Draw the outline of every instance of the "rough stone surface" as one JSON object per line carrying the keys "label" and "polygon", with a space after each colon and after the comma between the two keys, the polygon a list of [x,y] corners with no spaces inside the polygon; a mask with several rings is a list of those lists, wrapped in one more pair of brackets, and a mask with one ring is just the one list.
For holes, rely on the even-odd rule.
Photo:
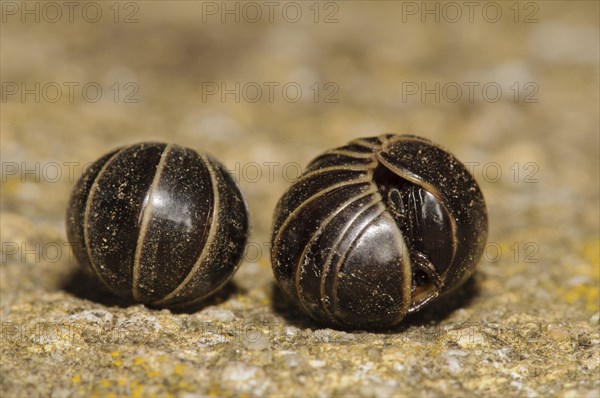
{"label": "rough stone surface", "polygon": [[[200,395],[273,396],[429,396],[452,395],[597,397],[600,393],[599,270],[599,24],[598,2],[541,1],[515,14],[510,2],[495,2],[502,10],[501,21],[488,23],[477,6],[471,23],[465,7],[459,22],[448,22],[453,10],[422,20],[420,1],[415,16],[406,9],[407,2],[354,2],[321,3],[317,24],[311,2],[299,3],[303,13],[298,23],[282,17],[283,3],[276,8],[270,23],[265,5],[261,21],[225,19],[203,11],[203,3],[151,1],[130,9],[122,2],[116,24],[112,2],[100,3],[104,16],[95,24],[85,21],[78,7],[70,24],[66,7],[57,23],[49,8],[37,24],[32,16],[8,15],[1,27],[1,70],[3,83],[0,124],[2,149],[0,311],[1,323],[1,396],[196,396]],[[489,245],[473,279],[453,297],[387,332],[373,333],[322,329],[288,304],[274,285],[267,252],[273,207],[294,176],[314,155],[355,138],[389,131],[422,135],[445,146],[464,162],[471,162],[488,204],[490,223]],[[148,140],[171,141],[215,154],[233,172],[249,202],[253,230],[247,255],[232,283],[212,299],[189,311],[154,310],[125,303],[101,290],[70,258],[64,230],[65,205],[82,167],[117,146]],[[205,95],[208,81],[231,88],[240,82],[240,96]],[[301,100],[292,103],[280,90],[291,81],[302,88]],[[40,100],[33,94],[9,94],[7,82],[30,89],[40,82]],[[440,83],[439,102],[433,94],[406,95],[408,87],[434,89]],[[102,98],[92,103],[93,87],[83,98],[82,87],[92,81],[102,88]],[[484,95],[481,88],[490,82],[501,86],[502,96],[495,102],[493,87]],[[253,103],[254,94],[251,81],[263,87],[261,99]],[[54,103],[55,93],[49,82],[62,86],[62,97]],[[462,98],[453,103],[455,92],[453,82],[462,87]],[[72,102],[65,82],[77,82]],[[472,102],[465,82],[477,82]],[[335,9],[338,23],[322,23]],[[278,82],[271,102],[267,82]],[[139,22],[122,23],[132,11]],[[314,83],[320,82],[316,103]],[[338,102],[324,102],[329,94]]]}

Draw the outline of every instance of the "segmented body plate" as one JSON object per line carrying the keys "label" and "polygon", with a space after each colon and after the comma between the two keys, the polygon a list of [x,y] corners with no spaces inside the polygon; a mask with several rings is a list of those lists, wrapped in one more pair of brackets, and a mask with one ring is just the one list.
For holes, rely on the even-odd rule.
{"label": "segmented body plate", "polygon": [[222,286],[233,274],[243,253],[248,225],[245,205],[237,187],[222,165],[207,155],[175,145],[147,143],[129,146],[112,152],[93,164],[79,182],[73,193],[67,217],[68,234],[78,260],[85,265],[111,290],[118,295],[157,306],[183,305],[204,298]]}
{"label": "segmented body plate", "polygon": [[[423,139],[411,136],[398,136],[389,134],[374,138],[363,138],[324,153],[311,162],[304,173],[279,202],[276,212],[272,244],[272,263],[276,278],[284,292],[306,312],[315,319],[340,325],[391,325],[400,321],[405,315],[446,290],[456,281],[464,279],[474,268],[465,258],[485,242],[485,236],[475,236],[487,230],[487,219],[480,223],[481,205],[485,209],[478,187],[461,163],[442,149]],[[430,261],[428,256],[410,254],[415,249],[433,252],[430,256],[440,263],[436,272],[440,288],[420,296],[415,293],[412,257],[415,262]],[[421,206],[428,212],[423,220],[427,221],[434,214],[434,226],[442,226],[444,230],[439,231],[411,216],[412,224],[404,219],[417,210],[407,208]],[[460,189],[466,189],[477,209],[470,211],[464,208],[465,198]],[[397,185],[401,187],[405,204],[393,209]],[[436,239],[419,241],[413,235],[427,231]],[[477,232],[467,233],[461,230],[474,226]],[[474,185],[480,198],[468,189]],[[439,181],[442,174],[448,177]]]}

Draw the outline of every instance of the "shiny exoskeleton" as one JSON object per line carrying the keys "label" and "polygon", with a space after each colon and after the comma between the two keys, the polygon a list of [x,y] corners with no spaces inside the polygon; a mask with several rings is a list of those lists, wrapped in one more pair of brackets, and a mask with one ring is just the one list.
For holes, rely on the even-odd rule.
{"label": "shiny exoskeleton", "polygon": [[283,292],[307,314],[320,322],[348,328],[372,328],[393,326],[398,323],[409,313],[414,312],[462,284],[472,273],[482,253],[487,237],[487,214],[484,199],[476,182],[464,165],[448,152],[430,141],[416,136],[387,134],[379,137],[357,139],[347,145],[326,152],[312,161],[303,174],[280,200],[275,213],[271,255],[274,274]]}
{"label": "shiny exoskeleton", "polygon": [[248,228],[248,217],[245,203],[238,187],[222,165],[209,155],[176,145],[159,143],[143,143],[117,149],[93,163],[79,180],[72,194],[67,215],[67,234],[77,259],[114,293],[128,299],[158,307],[185,306],[199,301],[221,288],[234,274],[245,250]]}

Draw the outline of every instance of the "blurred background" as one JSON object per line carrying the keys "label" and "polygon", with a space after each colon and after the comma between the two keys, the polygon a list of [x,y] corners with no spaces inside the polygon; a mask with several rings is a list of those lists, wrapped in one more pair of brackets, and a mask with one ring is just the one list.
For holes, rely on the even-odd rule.
{"label": "blurred background", "polygon": [[[487,199],[490,222],[489,243],[475,280],[478,293],[468,308],[436,322],[541,322],[543,344],[534,349],[527,341],[510,340],[514,350],[527,353],[530,368],[513,383],[509,372],[486,364],[476,377],[492,377],[486,386],[439,384],[456,378],[452,366],[479,368],[483,357],[470,356],[429,369],[442,380],[426,387],[433,394],[504,393],[522,395],[573,393],[577,395],[596,394],[598,388],[599,146],[599,3],[594,1],[452,2],[373,1],[217,2],[161,1],[67,2],[2,1],[1,37],[1,159],[2,321],[25,325],[54,311],[60,316],[100,305],[60,289],[61,281],[77,266],[63,254],[55,258],[48,243],[65,243],[64,216],[69,194],[85,165],[116,147],[142,141],[169,141],[211,153],[223,162],[237,180],[249,203],[252,226],[251,246],[235,282],[256,298],[237,310],[225,302],[216,307],[234,313],[238,322],[264,318],[284,322],[270,307],[271,275],[268,252],[273,209],[277,201],[313,156],[355,138],[390,132],[425,136],[447,148],[471,168]],[[416,392],[419,374],[409,381],[393,375],[394,363],[380,357],[369,380],[340,383],[343,370],[330,371],[327,383],[307,371],[305,384],[280,377],[278,359],[262,359],[242,347],[247,363],[264,363],[257,374],[271,380],[263,391],[246,379],[239,385],[222,378],[229,363],[212,364],[206,371],[210,386],[187,374],[188,388],[156,385],[153,393],[213,392],[260,394],[329,394],[353,391],[367,396]],[[36,368],[17,362],[3,364],[3,392],[119,392],[132,395],[134,375],[121,389],[105,370],[90,370],[84,378],[91,387],[80,391],[78,383],[44,381],[44,375],[20,377]],[[29,344],[12,342],[2,349],[25,359]],[[423,326],[408,327],[404,355],[409,355],[411,334]],[[349,348],[328,344],[333,359]],[[310,341],[311,324],[308,338],[318,361],[321,340]],[[502,363],[513,372],[517,356]],[[271,338],[271,353],[284,348]],[[552,365],[553,358],[567,358],[567,364]],[[574,377],[575,385],[563,385],[564,377]],[[45,365],[55,372],[60,360]],[[7,381],[5,368],[18,375]],[[108,354],[116,347],[94,347]],[[442,351],[456,348],[454,344],[442,344]],[[367,347],[379,345],[364,336]],[[28,380],[39,384],[24,391]],[[120,350],[134,349],[125,341]],[[111,381],[104,391],[100,380]],[[115,314],[131,309],[109,309]],[[145,355],[156,358],[149,347]]]}

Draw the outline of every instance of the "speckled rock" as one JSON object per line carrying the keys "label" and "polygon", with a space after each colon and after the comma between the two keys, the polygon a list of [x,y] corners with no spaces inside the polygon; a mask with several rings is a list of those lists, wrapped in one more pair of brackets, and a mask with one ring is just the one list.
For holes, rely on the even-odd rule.
{"label": "speckled rock", "polygon": [[[221,15],[222,9],[202,9],[222,2],[139,2],[137,8],[121,8],[118,16],[101,1],[102,19],[92,24],[75,12],[73,21],[48,22],[54,14],[40,14],[40,20],[3,12],[1,145],[0,396],[378,396],[538,396],[597,397],[600,393],[599,221],[598,2],[524,2],[517,15],[508,2],[495,2],[503,11],[496,23],[477,6],[471,22],[466,8],[457,22],[446,20],[454,14],[422,15],[421,2],[323,2],[316,20],[309,3],[300,2],[302,20],[291,22],[292,10],[277,6],[271,23],[265,8],[258,23]],[[357,138],[388,132],[421,135],[441,144],[471,167],[488,204],[490,225],[488,245],[472,279],[460,291],[424,313],[410,316],[395,329],[373,333],[330,330],[305,318],[275,287],[268,256],[273,210],[278,199],[313,156]],[[178,311],[158,310],[122,302],[84,275],[69,250],[64,224],[68,196],[84,166],[115,147],[142,141],[168,141],[216,155],[237,180],[248,202],[252,232],[239,272],[219,294],[193,308]],[[282,88],[292,82],[302,89],[301,98],[292,103],[293,83],[284,95]],[[91,102],[94,82],[102,89],[101,99]],[[251,102],[255,87],[263,87],[261,99]],[[20,89],[35,90],[40,83],[39,100]],[[53,103],[55,85],[62,87],[62,97]],[[67,82],[77,82],[70,102]],[[239,92],[222,96],[221,88],[235,91],[239,82]],[[453,102],[456,87],[462,87],[462,97]],[[476,84],[469,99],[468,82]],[[267,82],[274,82],[271,101]],[[492,97],[499,86],[502,98]]]}

